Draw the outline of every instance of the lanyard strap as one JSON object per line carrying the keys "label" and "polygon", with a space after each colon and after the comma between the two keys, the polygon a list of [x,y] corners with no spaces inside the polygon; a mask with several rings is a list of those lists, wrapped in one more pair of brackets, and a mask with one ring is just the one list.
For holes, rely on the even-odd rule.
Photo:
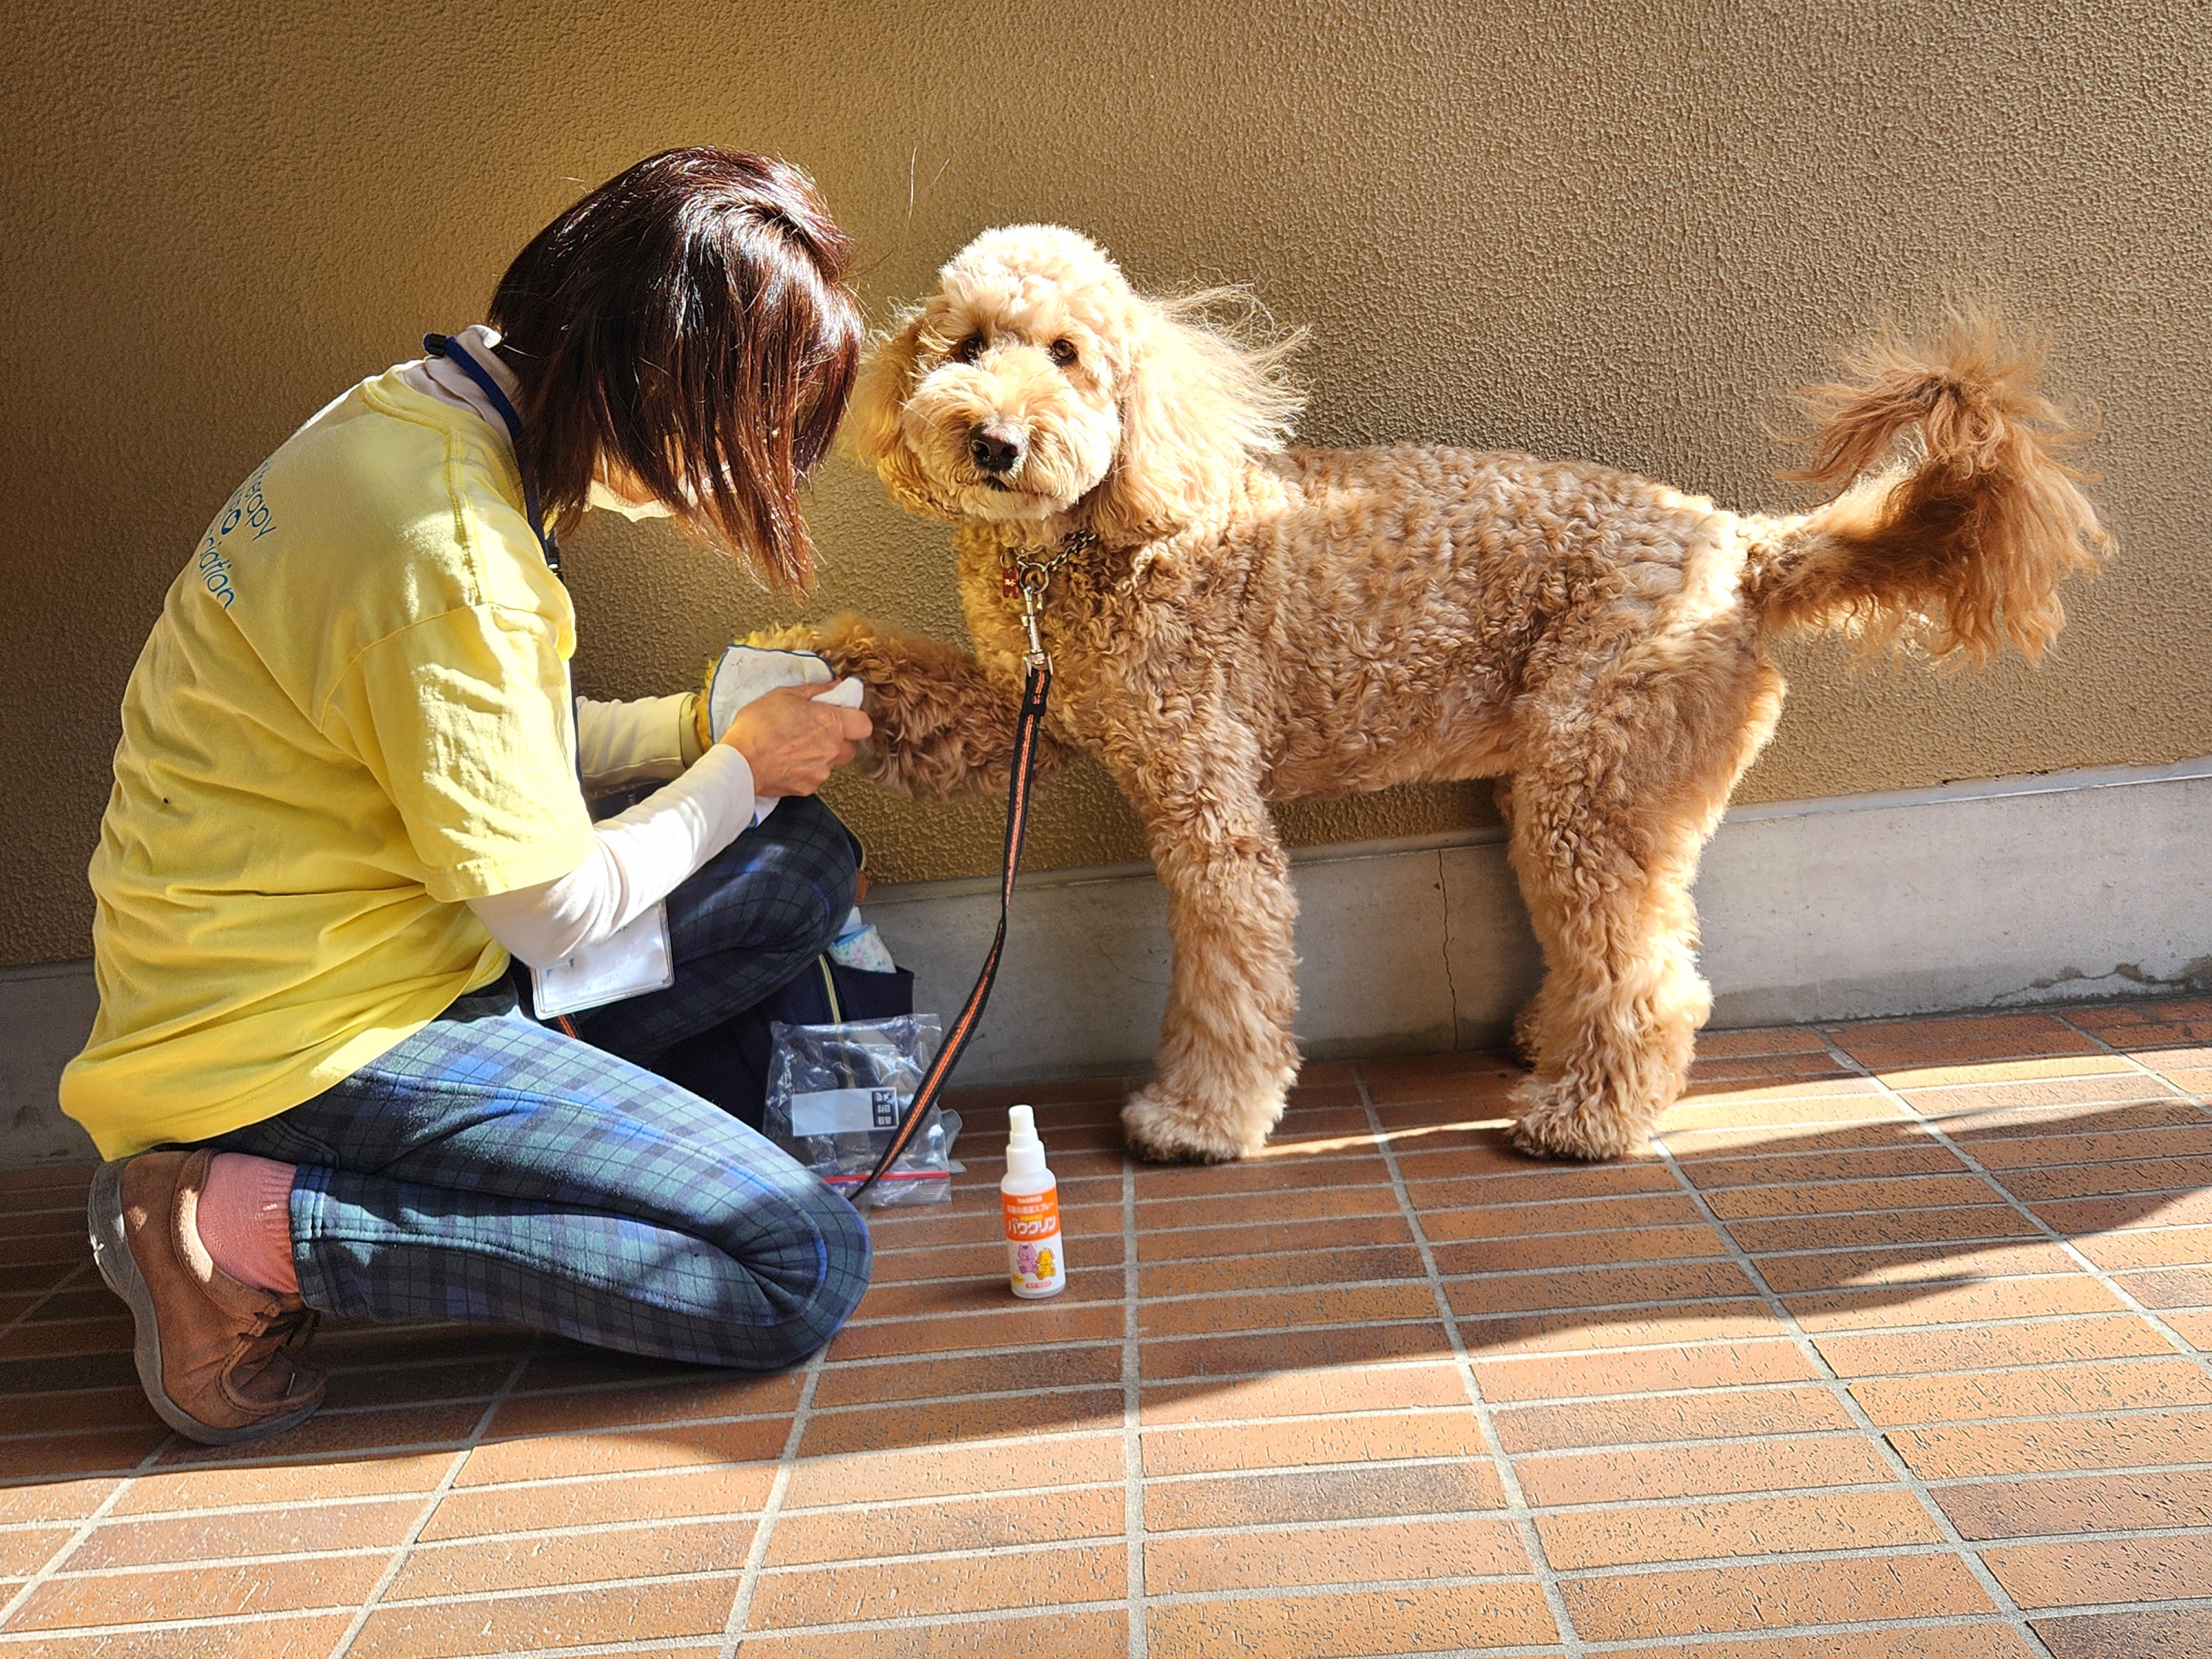
{"label": "lanyard strap", "polygon": [[[468,352],[457,337],[433,333],[423,336],[423,348],[429,356],[446,358],[462,370],[483,392],[507,428],[524,492],[526,520],[539,543],[549,572],[565,586],[557,545],[544,525],[527,463],[523,426],[518,412],[493,375]],[[580,732],[580,710],[572,685],[569,695],[572,732]],[[576,748],[575,761],[580,794],[585,792],[580,742]],[[559,1025],[574,1038],[576,1029],[565,1015],[555,1017]]]}
{"label": "lanyard strap", "polygon": [[1002,877],[1001,910],[997,929],[974,988],[947,1032],[934,1060],[917,1089],[907,1111],[873,1170],[848,1197],[856,1204],[906,1150],[966,1047],[988,1002],[1002,954],[1024,837],[1042,726],[1052,677],[1049,663],[1039,656],[1030,662],[1016,732],[1010,778]]}
{"label": "lanyard strap", "polygon": [[476,361],[456,337],[428,333],[423,337],[423,349],[431,356],[447,358],[468,376],[482,391],[507,428],[524,491],[526,520],[539,542],[550,571],[559,580],[562,574],[557,544],[544,525],[526,454],[523,427],[519,413],[489,371]]}

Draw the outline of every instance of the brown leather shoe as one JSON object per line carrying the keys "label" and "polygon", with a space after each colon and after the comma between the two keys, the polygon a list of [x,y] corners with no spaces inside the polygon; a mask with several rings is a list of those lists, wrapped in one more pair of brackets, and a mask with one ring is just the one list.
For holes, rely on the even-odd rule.
{"label": "brown leather shoe", "polygon": [[177,1431],[203,1443],[228,1444],[270,1435],[301,1423],[321,1405],[326,1383],[322,1371],[298,1362],[293,1352],[312,1329],[315,1316],[298,1297],[246,1285],[217,1268],[199,1239],[195,1215],[212,1154],[199,1152],[152,1152],[103,1165],[94,1177],[88,1208],[95,1263],[110,1288],[130,1305],[136,1324],[135,1360],[143,1388],[157,1413]]}

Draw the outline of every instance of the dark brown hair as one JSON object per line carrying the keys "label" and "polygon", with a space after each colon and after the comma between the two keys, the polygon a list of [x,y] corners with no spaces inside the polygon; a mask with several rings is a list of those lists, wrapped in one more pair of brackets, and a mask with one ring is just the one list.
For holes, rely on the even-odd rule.
{"label": "dark brown hair", "polygon": [[799,484],[826,452],[851,392],[865,329],[860,310],[842,281],[852,251],[804,173],[783,162],[731,149],[690,148],[668,150],[640,161],[580,199],[532,240],[501,278],[488,318],[502,336],[501,356],[518,374],[531,478],[547,518],[573,523],[602,458],[629,473],[694,530],[752,559],[771,581],[797,592],[811,586],[812,550],[798,506]]}

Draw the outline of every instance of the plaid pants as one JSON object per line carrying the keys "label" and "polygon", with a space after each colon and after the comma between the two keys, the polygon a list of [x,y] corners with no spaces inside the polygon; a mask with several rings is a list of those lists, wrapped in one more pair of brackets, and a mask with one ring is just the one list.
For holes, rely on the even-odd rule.
{"label": "plaid pants", "polygon": [[871,1241],[853,1206],[770,1143],[709,1103],[645,1069],[654,1055],[768,995],[801,970],[833,936],[852,902],[855,855],[842,824],[815,799],[792,799],[696,873],[669,899],[678,977],[673,988],[577,1016],[581,1042],[532,1021],[504,980],[459,1000],[440,1018],[336,1086],[288,1111],[204,1144],[299,1164],[290,1203],[295,1262],[307,1304],[336,1316],[515,1322],[613,1349],[763,1371],[792,1364],[828,1340],[867,1288]]}

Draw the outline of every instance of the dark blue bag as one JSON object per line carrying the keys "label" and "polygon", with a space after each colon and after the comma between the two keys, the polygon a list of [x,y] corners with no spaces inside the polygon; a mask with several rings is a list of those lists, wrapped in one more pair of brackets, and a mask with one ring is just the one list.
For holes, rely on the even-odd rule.
{"label": "dark blue bag", "polygon": [[911,971],[872,972],[838,963],[825,954],[816,958],[799,976],[757,1005],[714,1029],[671,1048],[653,1068],[672,1081],[713,1102],[756,1131],[761,1130],[773,1051],[771,1023],[815,1025],[896,1017],[914,1013],[914,976]]}

